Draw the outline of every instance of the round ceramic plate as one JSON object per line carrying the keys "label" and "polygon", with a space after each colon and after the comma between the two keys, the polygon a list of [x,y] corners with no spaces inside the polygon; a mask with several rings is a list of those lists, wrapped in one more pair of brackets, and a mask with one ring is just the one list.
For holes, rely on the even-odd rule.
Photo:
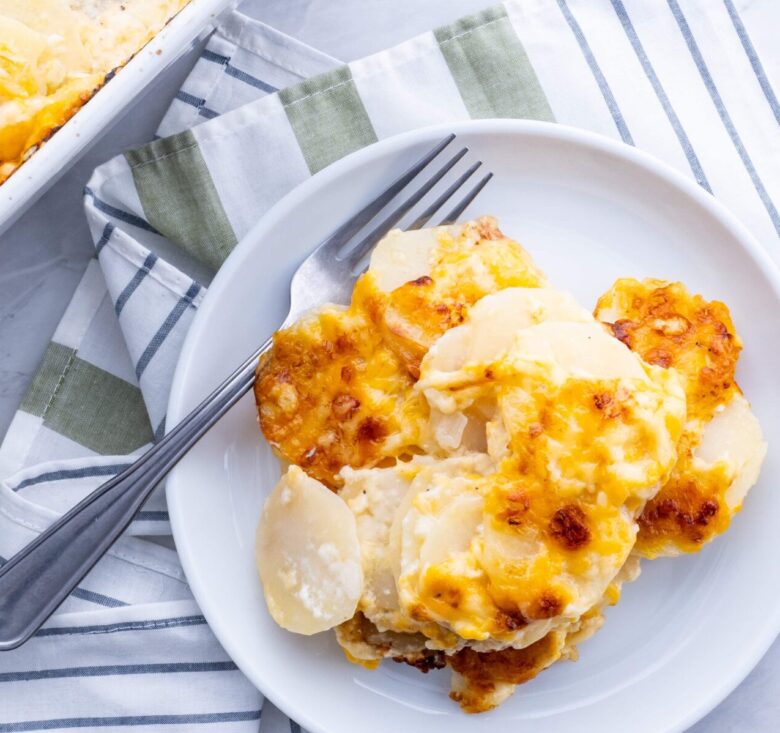
{"label": "round ceramic plate", "polygon": [[235,249],[213,282],[188,335],[175,376],[168,413],[172,426],[277,327],[286,314],[289,277],[308,251],[422,153],[452,130],[496,176],[465,215],[494,214],[504,232],[524,245],[557,287],[568,289],[589,308],[619,275],[682,280],[694,291],[728,303],[745,345],[737,377],[760,419],[770,447],[761,478],[728,533],[692,556],[644,562],[642,576],[624,589],[622,602],[608,610],[604,628],[581,646],[579,662],[560,662],[526,685],[497,710],[478,716],[466,716],[448,697],[449,671],[420,672],[388,661],[372,672],[346,662],[331,632],[304,638],[278,628],[267,613],[254,562],[254,533],[263,502],[281,471],[258,429],[253,398],[249,394],[199,443],[168,479],[167,495],[175,539],[190,585],[214,633],[247,677],[279,708],[314,733],[354,733],[521,731],[658,733],[684,729],[709,711],[738,684],[770,645],[780,627],[780,550],[777,440],[780,436],[780,383],[772,367],[780,351],[780,289],[777,271],[755,241],[714,198],[669,168],[634,149],[594,135],[556,125],[519,121],[479,121],[421,130],[388,139],[345,158],[308,180],[273,208]]}

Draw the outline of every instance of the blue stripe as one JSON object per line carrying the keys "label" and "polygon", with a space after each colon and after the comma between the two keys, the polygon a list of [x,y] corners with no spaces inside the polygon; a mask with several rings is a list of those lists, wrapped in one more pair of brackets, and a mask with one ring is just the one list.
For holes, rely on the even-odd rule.
{"label": "blue stripe", "polygon": [[[80,588],[77,588],[69,594],[73,597],[107,607],[119,607],[129,605],[117,599]],[[0,555],[0,568],[7,564],[8,560]]]}
{"label": "blue stripe", "polygon": [[36,670],[28,670],[12,672],[0,673],[0,682],[34,681],[48,679],[96,677],[123,675],[133,675],[233,671],[239,668],[231,661],[224,662],[196,662],[118,665],[90,666]]}
{"label": "blue stripe", "polygon": [[254,87],[270,93],[278,91],[277,88],[242,70],[232,65],[229,57],[214,52],[209,50],[204,50],[201,56],[204,60],[210,61],[216,63],[225,67],[225,73],[237,79]]}
{"label": "blue stripe", "polygon": [[180,90],[175,96],[175,98],[187,104],[199,109],[201,107],[205,104],[205,99],[197,97],[187,92]]}
{"label": "blue stripe", "polygon": [[780,104],[774,91],[768,79],[762,64],[755,49],[744,25],[732,1],[733,0],[723,0],[740,41],[747,55],[759,83],[777,121],[780,125]]}
{"label": "blue stripe", "polygon": [[195,714],[173,715],[122,716],[81,718],[66,718],[6,723],[0,723],[0,733],[25,733],[31,731],[109,726],[125,727],[140,726],[167,725],[204,724],[227,722],[255,721],[261,718],[261,710],[226,712]]}
{"label": "blue stripe", "polygon": [[161,619],[121,622],[102,625],[94,625],[78,627],[60,627],[40,629],[34,636],[38,637],[106,634],[127,631],[154,630],[201,625],[206,625],[206,620],[201,614],[192,616],[176,617]]}
{"label": "blue stripe", "polygon": [[75,598],[107,607],[114,608],[126,606],[129,604],[114,598],[98,593],[80,588],[76,588],[71,594]]}
{"label": "blue stripe", "polygon": [[676,0],[667,0],[668,5],[678,25],[709,94],[725,128],[729,135],[752,181],[758,195],[767,211],[776,231],[780,236],[780,216],[754,166],[730,117],[688,24]]}
{"label": "blue stripe", "polygon": [[114,228],[112,223],[108,222],[105,226],[102,233],[101,237],[95,245],[95,252],[98,256],[100,252],[108,242],[113,232]]}
{"label": "blue stripe", "polygon": [[48,481],[54,481],[68,479],[112,475],[116,474],[132,465],[131,463],[122,463],[118,464],[110,464],[98,466],[92,466],[73,469],[64,469],[43,473],[36,476],[25,479],[14,487],[14,491],[18,491],[28,486]]}
{"label": "blue stripe", "polygon": [[89,187],[84,187],[84,194],[92,198],[94,206],[99,210],[124,222],[158,235],[161,233],[143,219],[131,213],[115,207],[101,200]]}
{"label": "blue stripe", "polygon": [[686,133],[670,102],[668,97],[648,58],[640,40],[621,0],[611,0],[614,9],[645,73],[653,88],[676,135],[695,178],[701,186],[711,193],[711,189],[700,162]]}
{"label": "blue stripe", "polygon": [[301,733],[301,726],[292,720],[289,721],[290,725],[290,729],[291,733]]}
{"label": "blue stripe", "polygon": [[216,53],[208,49],[204,49],[201,55],[202,58],[209,61],[223,65],[227,64],[230,60],[230,58],[226,56]]}
{"label": "blue stripe", "polygon": [[205,106],[206,100],[180,90],[176,95],[176,98],[185,103],[196,108],[199,115],[207,119],[212,119],[220,115],[219,113],[212,109]]}
{"label": "blue stripe", "polygon": [[136,366],[136,374],[139,379],[158,350],[168,335],[202,287],[197,282],[193,281],[185,295],[178,301],[157,332],[153,337],[140,358]]}
{"label": "blue stripe", "polygon": [[228,75],[256,88],[266,92],[271,93],[278,91],[276,87],[266,83],[242,70],[239,69],[229,63],[225,64],[225,73]]}
{"label": "blue stripe", "polygon": [[623,141],[628,144],[633,145],[633,139],[609,85],[594,56],[581,28],[571,12],[565,0],[557,0],[558,5],[566,21],[573,33],[588,65],[598,85],[607,106]]}
{"label": "blue stripe", "polygon": [[139,521],[169,521],[169,515],[167,511],[153,511],[141,511],[136,515],[135,519]]}
{"label": "blue stripe", "polygon": [[157,257],[154,253],[150,253],[146,258],[140,270],[138,270],[130,281],[117,298],[115,305],[115,311],[117,316],[119,316],[127,302],[157,261]]}
{"label": "blue stripe", "polygon": [[195,96],[180,89],[175,98],[197,109],[199,114],[205,118],[210,119],[217,117],[219,113],[205,106],[206,100]]}

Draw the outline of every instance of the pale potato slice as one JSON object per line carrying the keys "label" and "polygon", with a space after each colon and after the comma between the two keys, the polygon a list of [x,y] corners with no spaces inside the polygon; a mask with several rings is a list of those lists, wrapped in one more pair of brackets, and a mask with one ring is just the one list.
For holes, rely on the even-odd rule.
{"label": "pale potato slice", "polygon": [[[390,537],[391,555],[395,558],[394,569],[402,611],[436,623],[466,639],[477,648],[489,651],[497,642],[490,636],[494,630],[501,634],[498,647],[509,645],[523,647],[541,638],[556,624],[567,620],[560,618],[544,618],[515,628],[506,626],[492,597],[493,590],[485,574],[481,557],[487,526],[482,488],[492,470],[489,458],[483,455],[451,458],[423,469],[414,480],[396,515]],[[530,543],[511,547],[519,558],[537,551],[537,544]]]}
{"label": "pale potato slice", "polygon": [[398,508],[406,495],[417,468],[416,464],[399,463],[390,468],[353,469],[347,466],[340,471],[345,483],[340,495],[355,516],[365,581],[358,608],[368,619],[381,628],[403,628],[405,619],[400,615],[389,540],[391,524]]}
{"label": "pale potato slice", "polygon": [[487,425],[485,420],[477,416],[468,416],[466,425],[461,437],[461,441],[459,449],[467,452],[488,453],[487,432]]}
{"label": "pale potato slice", "polygon": [[415,499],[420,495],[427,492],[441,498],[440,508],[445,510],[451,498],[458,495],[462,487],[470,485],[468,476],[487,476],[495,470],[495,465],[488,455],[482,454],[468,454],[420,465],[419,471],[412,481],[409,489],[397,507],[389,533],[388,552],[391,558],[391,565],[397,584],[402,575],[416,572],[419,568],[419,559],[422,546],[427,536],[427,531],[419,532],[415,530],[420,513],[414,508]]}
{"label": "pale potato slice", "polygon": [[[555,625],[567,619],[577,618],[597,603],[626,561],[633,546],[636,534],[635,524],[630,512],[623,510],[614,510],[599,522],[599,538],[609,550],[594,543],[587,542],[579,551],[579,560],[572,555],[558,555],[555,541],[551,541],[544,527],[532,524],[510,527],[486,518],[482,544],[480,548],[480,563],[490,578],[498,600],[516,601],[526,617],[535,619],[525,630],[528,639],[541,621],[535,610],[534,584],[550,597],[556,597],[561,591],[567,600],[546,620]],[[544,579],[544,584],[539,586],[538,579]],[[588,571],[581,570],[584,564]]]}
{"label": "pale potato slice", "polygon": [[430,274],[432,265],[431,254],[439,243],[439,234],[446,232],[448,228],[437,228],[403,231],[398,229],[392,230],[377,244],[371,255],[369,270],[374,276],[377,287],[382,291],[389,292],[408,282]]}
{"label": "pale potato slice", "polygon": [[452,500],[442,513],[435,517],[428,530],[420,551],[420,561],[422,566],[440,564],[460,553],[468,551],[471,543],[478,534],[479,526],[483,520],[484,501],[479,493],[473,492],[459,495]]}
{"label": "pale potato slice", "polygon": [[486,453],[498,464],[509,455],[509,433],[500,415],[486,424]]}
{"label": "pale potato slice", "polygon": [[517,332],[509,358],[526,366],[536,363],[547,374],[551,365],[558,367],[568,376],[590,379],[648,379],[639,358],[618,340],[612,337],[597,323],[578,323],[557,321],[542,323]]}
{"label": "pale potato slice", "polygon": [[[508,350],[495,361],[464,363],[463,368],[450,372],[431,368],[432,361],[424,360],[416,389],[421,390],[430,406],[444,413],[465,411],[478,401],[489,402],[503,379],[516,373],[534,376],[554,384],[561,384],[571,378],[608,380],[613,379],[634,379],[648,383],[652,372],[654,381],[666,383],[683,397],[676,372],[667,370],[665,375],[660,374],[659,367],[645,367],[639,357],[619,341],[608,335],[601,325],[591,320],[591,322],[545,321],[513,332]],[[448,333],[436,343],[444,341]]]}
{"label": "pale potato slice", "polygon": [[547,321],[571,321],[589,323],[594,321],[592,315],[578,304],[568,292],[548,288],[508,288],[486,296],[476,303],[470,311],[467,323],[445,332],[430,349],[422,364],[422,370],[453,372],[470,363],[481,363],[488,364],[496,360],[511,347],[515,334],[521,329]]}
{"label": "pale potato slice", "polygon": [[749,489],[756,483],[767,448],[758,422],[746,398],[741,394],[736,394],[721,410],[717,411],[704,428],[700,442],[694,452],[694,457],[709,463],[725,461],[733,468],[735,477],[725,494],[725,499],[729,509],[733,511],[741,505]]}
{"label": "pale potato slice", "polygon": [[436,444],[449,455],[460,453],[487,453],[486,421],[481,415],[467,414],[460,412],[444,413],[434,407],[430,408],[429,424]]}
{"label": "pale potato slice", "polygon": [[[472,309],[467,323],[447,331],[432,346],[421,363],[420,376],[416,388],[422,391],[430,406],[444,413],[465,409],[491,391],[486,384],[496,375],[493,367],[505,361],[508,353],[519,351],[514,341],[527,331],[531,332],[529,346],[538,350],[549,340],[552,344],[544,347],[538,356],[546,363],[558,361],[559,351],[566,363],[563,367],[568,371],[571,364],[576,362],[578,344],[595,336],[608,352],[608,359],[619,350],[606,343],[611,340],[588,312],[581,308],[570,294],[549,288],[509,288],[482,298]],[[620,364],[640,362],[620,343],[623,352]],[[576,340],[567,351],[567,341],[571,335]],[[551,330],[535,331],[542,325],[549,325]],[[573,330],[566,330],[567,326],[578,327]],[[558,324],[562,330],[556,336]]]}
{"label": "pale potato slice", "polygon": [[329,629],[354,616],[363,586],[363,574],[355,517],[342,499],[319,482],[309,477],[298,466],[291,466],[267,499],[257,531],[256,544],[256,561],[269,611],[276,622],[289,631],[309,635]]}
{"label": "pale potato slice", "polygon": [[432,408],[429,420],[435,440],[440,447],[448,451],[454,451],[460,446],[465,429],[468,423],[467,417],[461,412],[457,412],[449,414],[443,413],[435,408]]}

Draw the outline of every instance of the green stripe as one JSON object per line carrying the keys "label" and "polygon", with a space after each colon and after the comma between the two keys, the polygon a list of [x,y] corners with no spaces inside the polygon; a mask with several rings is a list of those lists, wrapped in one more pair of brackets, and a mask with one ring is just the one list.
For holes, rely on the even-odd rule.
{"label": "green stripe", "polygon": [[503,7],[499,6],[465,18],[433,32],[471,118],[524,118],[554,121],[554,116],[534,70],[522,45],[509,20]]}
{"label": "green stripe", "polygon": [[42,360],[33,378],[20,407],[23,411],[42,418],[63,376],[67,371],[76,354],[75,350],[64,346],[55,342],[51,342],[44,353]]}
{"label": "green stripe", "polygon": [[352,78],[350,68],[345,66],[279,92],[280,98],[310,171],[315,173],[333,162],[358,149],[377,141],[375,132]]}
{"label": "green stripe", "polygon": [[146,218],[158,231],[214,270],[218,269],[235,245],[237,241],[193,132],[188,131],[152,142],[142,147],[125,153]]}
{"label": "green stripe", "polygon": [[152,430],[140,390],[133,385],[78,357],[73,349],[52,342],[45,353],[42,363],[21,406],[22,410],[42,418],[45,426],[99,454],[122,454],[131,452],[152,440]]}

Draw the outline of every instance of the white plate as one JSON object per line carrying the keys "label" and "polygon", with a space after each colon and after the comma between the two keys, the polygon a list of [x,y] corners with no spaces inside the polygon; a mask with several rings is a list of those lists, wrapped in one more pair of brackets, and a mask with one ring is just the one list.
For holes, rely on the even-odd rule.
{"label": "white plate", "polygon": [[380,142],[337,163],[307,181],[278,204],[236,248],[215,279],[190,330],[175,375],[168,415],[174,424],[276,327],[285,314],[289,276],[308,250],[435,141],[454,130],[496,176],[469,213],[495,213],[503,230],[524,244],[557,286],[570,289],[588,307],[619,276],[680,278],[695,291],[728,302],[745,346],[737,377],[761,420],[770,448],[760,481],[728,533],[696,555],[643,563],[643,576],[625,588],[622,603],[609,611],[604,629],[582,646],[578,663],[560,662],[523,687],[495,712],[467,717],[447,696],[449,672],[424,674],[388,661],[373,673],[347,663],[330,632],[306,639],[283,631],[268,617],[254,565],[253,537],[263,500],[279,475],[279,466],[258,431],[252,395],[248,396],[219,423],[176,469],[168,481],[167,493],[175,540],[191,587],[217,637],[248,678],[286,713],[314,733],[523,731],[653,733],[682,730],[705,714],[733,689],[764,653],[780,627],[780,536],[779,463],[773,448],[780,432],[780,382],[775,375],[780,339],[780,280],[768,258],[742,226],[709,195],[666,166],[630,147],[563,126],[521,121],[480,121],[422,130]]}

